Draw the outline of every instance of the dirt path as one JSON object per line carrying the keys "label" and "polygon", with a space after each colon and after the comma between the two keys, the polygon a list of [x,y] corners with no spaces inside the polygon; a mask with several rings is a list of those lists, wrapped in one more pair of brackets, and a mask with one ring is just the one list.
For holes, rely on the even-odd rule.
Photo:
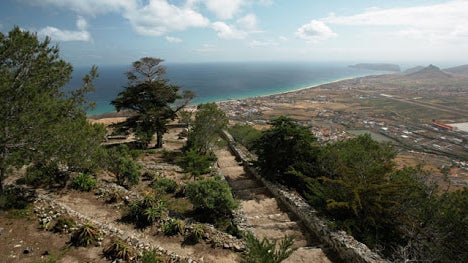
{"label": "dirt path", "polygon": [[286,235],[295,235],[295,240],[294,246],[298,248],[284,263],[311,262],[324,263],[331,262],[320,247],[319,249],[320,244],[317,239],[308,235],[299,221],[297,221],[291,213],[281,207],[277,201],[265,187],[253,177],[245,173],[243,166],[239,164],[229,150],[225,149],[220,149],[215,152],[218,158],[218,164],[220,168],[220,172],[225,176],[235,196],[241,202],[241,210],[245,215],[247,220],[246,224],[248,229],[252,231],[261,240],[264,236],[270,240],[277,240],[282,238]]}

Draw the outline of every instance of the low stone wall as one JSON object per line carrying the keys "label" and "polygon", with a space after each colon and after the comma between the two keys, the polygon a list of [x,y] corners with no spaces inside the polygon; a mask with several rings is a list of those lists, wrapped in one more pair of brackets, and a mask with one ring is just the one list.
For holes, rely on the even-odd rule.
{"label": "low stone wall", "polygon": [[227,131],[223,131],[224,135],[232,152],[243,164],[246,170],[253,175],[267,187],[275,197],[301,220],[307,228],[321,240],[325,244],[333,249],[341,258],[347,262],[368,263],[378,263],[389,262],[370,250],[367,246],[359,242],[343,231],[333,231],[326,225],[326,220],[322,219],[317,216],[317,211],[313,208],[301,197],[296,194],[289,191],[283,186],[273,183],[261,177],[256,169],[252,165],[252,161],[241,148],[237,146],[231,135]]}

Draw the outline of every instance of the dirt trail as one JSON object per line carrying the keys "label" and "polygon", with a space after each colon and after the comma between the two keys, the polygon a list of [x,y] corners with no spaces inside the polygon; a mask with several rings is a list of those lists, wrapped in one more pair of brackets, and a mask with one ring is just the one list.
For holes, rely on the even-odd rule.
{"label": "dirt trail", "polygon": [[252,176],[245,173],[243,166],[239,164],[229,150],[225,149],[220,149],[215,152],[218,159],[218,164],[220,168],[220,172],[225,176],[227,181],[231,187],[234,195],[241,203],[241,210],[245,215],[247,219],[247,228],[253,232],[261,240],[264,236],[270,240],[277,240],[282,238],[286,235],[295,235],[295,240],[294,246],[299,249],[284,262],[316,262],[320,263],[331,262],[322,249],[318,247],[321,245],[317,239],[306,234],[307,233],[300,222],[296,220],[292,214],[282,207],[266,188]]}

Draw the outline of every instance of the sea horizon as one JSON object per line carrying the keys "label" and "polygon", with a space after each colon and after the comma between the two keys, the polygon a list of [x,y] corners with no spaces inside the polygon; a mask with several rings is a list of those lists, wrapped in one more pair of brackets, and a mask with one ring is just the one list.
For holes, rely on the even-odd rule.
{"label": "sea horizon", "polygon": [[[171,84],[180,86],[182,90],[193,90],[197,96],[192,100],[191,105],[197,105],[203,103],[243,99],[277,94],[295,91],[346,79],[389,73],[390,72],[350,68],[351,63],[285,62],[206,62],[204,63],[163,63],[167,70],[166,77]],[[127,84],[127,80],[124,73],[130,69],[130,65],[116,65],[114,66],[98,66],[99,77],[95,81],[95,92],[87,94],[87,99],[96,103],[95,108],[86,112],[90,116],[116,111],[110,103],[122,91]],[[68,89],[75,89],[80,87],[82,77],[89,71],[90,67],[77,67],[72,74],[72,79],[67,86]]]}

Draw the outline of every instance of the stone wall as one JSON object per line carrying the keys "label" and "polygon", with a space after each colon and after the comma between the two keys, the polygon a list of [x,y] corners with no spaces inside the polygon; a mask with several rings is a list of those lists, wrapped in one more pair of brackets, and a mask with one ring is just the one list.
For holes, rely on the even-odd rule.
{"label": "stone wall", "polygon": [[343,231],[332,231],[327,225],[327,221],[317,216],[317,211],[313,208],[301,197],[296,194],[289,191],[284,187],[264,179],[252,165],[252,161],[242,149],[236,145],[236,143],[230,134],[224,130],[224,135],[232,152],[243,164],[247,172],[253,175],[267,187],[275,197],[301,220],[307,228],[321,240],[325,244],[334,250],[341,258],[347,262],[368,263],[378,263],[389,262],[370,250],[367,246],[359,242]]}

